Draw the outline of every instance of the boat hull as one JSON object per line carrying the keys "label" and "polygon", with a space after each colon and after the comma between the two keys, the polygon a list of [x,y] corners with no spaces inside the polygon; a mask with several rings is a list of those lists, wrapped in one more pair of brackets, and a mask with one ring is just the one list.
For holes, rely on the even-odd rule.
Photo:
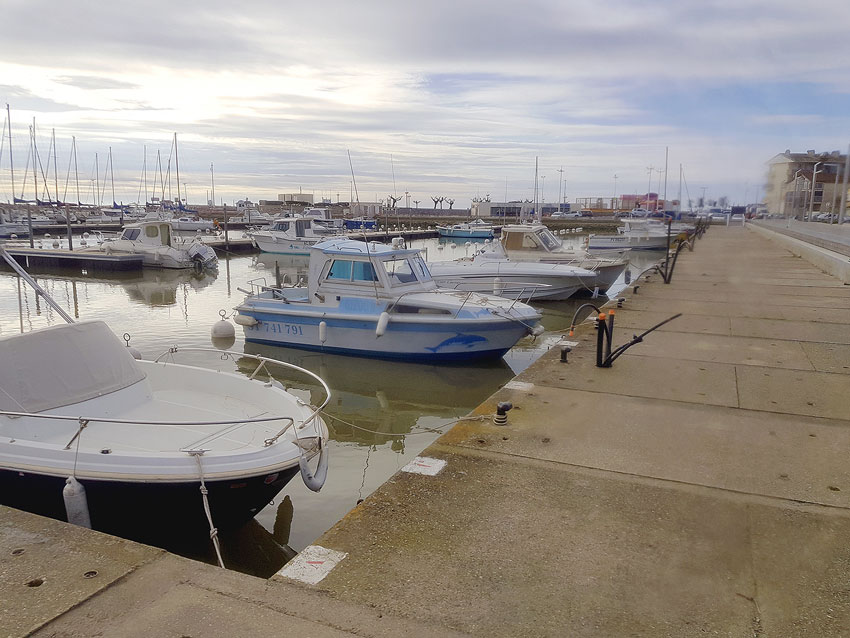
{"label": "boat hull", "polygon": [[455,238],[464,239],[491,239],[495,236],[492,230],[485,229],[467,230],[448,228],[438,228],[438,232],[441,237]]}
{"label": "boat hull", "polygon": [[263,252],[279,254],[302,255],[310,255],[310,248],[320,239],[292,239],[254,234],[252,237],[259,250]]}
{"label": "boat hull", "polygon": [[588,250],[595,251],[622,251],[627,249],[636,250],[666,250],[667,246],[667,235],[647,236],[640,236],[634,237],[617,235],[605,236],[595,236],[591,235],[588,241]]}
{"label": "boat hull", "polygon": [[513,299],[544,301],[567,300],[586,285],[578,278],[553,277],[548,278],[538,276],[532,281],[532,277],[520,275],[514,276],[502,273],[494,274],[476,274],[471,267],[465,270],[474,272],[444,273],[430,264],[431,273],[439,286],[461,291],[495,295]]}
{"label": "boat hull", "polygon": [[[204,512],[199,481],[185,482],[154,482],[122,480],[101,480],[80,478],[79,482],[84,486],[93,528],[104,532],[134,537],[157,531],[154,526],[166,521],[168,534],[183,530],[192,531],[210,527]],[[220,529],[230,529],[240,526],[252,518],[276,496],[299,471],[298,464],[273,473],[245,478],[240,477],[224,480],[207,480],[208,500],[214,525]],[[66,476],[54,476],[3,469],[0,473],[0,492],[4,505],[61,520],[67,520],[63,497]]]}
{"label": "boat hull", "polygon": [[[528,327],[517,321],[470,322],[466,321],[444,322],[440,324],[418,324],[390,319],[383,336],[377,337],[378,316],[349,319],[318,316],[309,317],[251,311],[240,308],[240,314],[254,317],[259,322],[253,326],[244,326],[245,341],[342,354],[412,361],[461,362],[501,357],[520,339],[528,333]],[[320,337],[320,326],[323,321],[324,342]]]}

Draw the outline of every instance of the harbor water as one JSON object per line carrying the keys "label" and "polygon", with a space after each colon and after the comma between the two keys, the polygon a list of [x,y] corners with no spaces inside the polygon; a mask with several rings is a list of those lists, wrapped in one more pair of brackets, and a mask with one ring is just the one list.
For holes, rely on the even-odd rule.
{"label": "harbor water", "polygon": [[[297,476],[248,526],[222,537],[225,564],[230,568],[265,577],[274,573],[296,552],[304,548],[456,422],[566,336],[576,308],[588,299],[571,299],[567,301],[535,304],[543,312],[544,335],[522,339],[502,360],[468,365],[429,365],[334,355],[246,343],[239,328],[231,350],[268,356],[307,368],[323,377],[334,394],[323,415],[331,433],[330,468],[326,484],[319,494],[308,491]],[[223,309],[229,316],[244,297],[250,280],[261,278],[274,283],[276,267],[289,283],[307,278],[308,257],[262,254],[220,256],[218,273],[147,269],[136,272],[114,273],[70,271],[31,272],[48,293],[77,320],[102,319],[118,335],[129,335],[130,344],[149,360],[175,346],[211,348],[210,329]],[[0,337],[62,323],[62,319],[8,269],[0,271]],[[151,521],[152,536],[140,529],[140,540],[156,543],[173,552],[214,563],[208,537],[186,538],[168,527],[168,521]],[[411,243],[425,250],[430,261],[462,257],[476,248],[471,242],[430,239]],[[282,370],[272,373],[301,398],[317,404],[321,399],[319,385]],[[629,268],[633,278],[660,258],[660,253],[637,253]],[[204,366],[205,355],[193,355],[180,361]],[[233,370],[249,375],[253,368],[241,368],[238,357],[233,358]]]}

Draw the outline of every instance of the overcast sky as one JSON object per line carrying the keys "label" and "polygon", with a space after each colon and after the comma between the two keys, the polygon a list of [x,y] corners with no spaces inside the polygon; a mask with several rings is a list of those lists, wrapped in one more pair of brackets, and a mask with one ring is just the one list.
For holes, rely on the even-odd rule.
{"label": "overcast sky", "polygon": [[[192,204],[205,202],[214,163],[217,200],[264,199],[300,189],[333,200],[348,200],[351,187],[350,153],[361,202],[409,191],[411,200],[432,208],[431,196],[453,197],[458,208],[487,193],[496,200],[533,198],[535,156],[545,201],[557,201],[561,175],[570,199],[646,191],[652,168],[663,170],[669,146],[668,196],[677,196],[681,162],[691,197],[727,195],[733,202],[753,201],[766,173],[766,161],[783,150],[846,151],[850,132],[850,1],[826,0],[813,6],[794,0],[641,2],[593,0],[453,1],[275,1],[165,0],[95,2],[28,0],[4,0],[0,52],[0,99],[11,107],[16,193],[19,197],[28,155],[28,127],[36,117],[38,152],[53,190],[53,165],[47,161],[51,129],[56,129],[59,192],[63,195],[70,162],[71,136],[75,136],[81,200],[91,202],[96,159],[101,180],[112,148],[117,201],[138,201],[146,146],[149,193],[158,150],[166,163],[175,131],[178,135],[180,176]],[[8,138],[0,162],[0,200],[10,199]],[[651,191],[664,190],[662,174],[653,170]],[[73,167],[67,199],[75,200]]]}

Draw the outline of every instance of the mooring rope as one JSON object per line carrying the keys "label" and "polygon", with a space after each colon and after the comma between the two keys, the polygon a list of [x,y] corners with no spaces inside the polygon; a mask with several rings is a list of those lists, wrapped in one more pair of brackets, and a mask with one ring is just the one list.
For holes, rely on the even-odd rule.
{"label": "mooring rope", "polygon": [[225,568],[221,552],[218,536],[218,531],[213,522],[208,499],[208,489],[206,488],[204,475],[201,458],[203,451],[194,451],[188,453],[195,457],[199,469],[200,483],[200,490],[202,497],[204,511],[210,526],[210,538],[213,543],[217,557],[218,563],[221,568]]}

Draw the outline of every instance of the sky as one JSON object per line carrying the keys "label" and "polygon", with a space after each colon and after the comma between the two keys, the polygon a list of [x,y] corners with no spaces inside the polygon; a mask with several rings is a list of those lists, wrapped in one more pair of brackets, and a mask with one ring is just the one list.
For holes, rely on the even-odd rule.
{"label": "sky", "polygon": [[[850,135],[850,1],[825,0],[814,6],[794,0],[612,1],[559,0],[390,2],[381,0],[337,1],[114,0],[110,3],[3,0],[4,35],[0,42],[0,103],[10,105],[16,197],[28,172],[24,198],[33,197],[29,129],[35,117],[37,149],[48,187],[73,202],[78,182],[83,203],[112,200],[128,203],[163,194],[156,153],[165,172],[171,155],[171,196],[177,196],[172,139],[177,134],[181,189],[191,203],[205,203],[215,182],[216,201],[275,199],[279,193],[304,191],[332,201],[400,199],[399,205],[433,207],[434,196],[465,209],[473,198],[489,196],[493,201],[534,199],[536,161],[539,199],[549,202],[665,190],[671,199],[678,196],[680,165],[684,176],[683,199],[728,197],[732,203],[752,202],[762,192],[769,158],[786,150],[847,151]],[[0,202],[11,198],[9,143],[5,136],[0,159]],[[75,140],[76,170],[72,160],[72,136]]]}

